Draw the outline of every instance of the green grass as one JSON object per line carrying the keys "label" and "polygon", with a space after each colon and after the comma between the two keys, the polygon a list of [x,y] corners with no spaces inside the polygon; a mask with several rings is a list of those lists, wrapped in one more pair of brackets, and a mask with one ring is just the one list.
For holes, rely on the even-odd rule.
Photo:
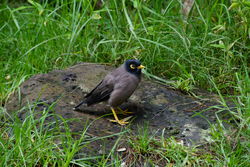
{"label": "green grass", "polygon": [[[155,157],[162,157],[169,165],[179,166],[183,165],[200,166],[245,166],[250,163],[249,157],[250,89],[249,69],[250,55],[250,8],[249,1],[243,0],[237,0],[232,3],[228,1],[196,1],[186,22],[180,11],[181,7],[181,0],[159,1],[145,1],[139,0],[123,1],[110,0],[106,1],[101,9],[94,9],[95,0],[84,1],[78,0],[53,1],[45,0],[41,3],[30,0],[17,2],[5,0],[0,7],[0,90],[1,116],[5,111],[4,104],[12,93],[17,90],[23,81],[38,73],[45,73],[54,69],[62,69],[83,61],[106,63],[118,65],[128,58],[139,58],[147,68],[147,76],[155,78],[163,82],[169,79],[172,86],[192,94],[192,88],[199,87],[220,95],[221,106],[228,107],[224,100],[229,97],[235,102],[236,110],[229,109],[232,119],[236,121],[237,129],[225,129],[218,118],[219,124],[211,127],[212,135],[211,143],[206,146],[207,154],[199,154],[199,148],[193,150],[179,145],[172,139],[168,139],[167,144],[162,147],[163,139],[159,140],[145,141],[143,135],[136,138],[130,139],[131,146],[135,151],[134,159],[141,158],[148,159],[152,163],[156,163]],[[42,127],[36,126],[39,121],[30,116],[23,122],[17,119],[2,125],[0,129],[0,162],[3,166],[7,164],[23,166],[32,166],[44,164],[48,166],[66,166],[74,161],[73,157],[83,140],[73,139],[69,133],[59,134],[50,132]],[[106,166],[110,157],[115,159],[113,166],[117,166],[123,162],[117,157],[112,151],[109,156],[100,158],[99,165]],[[61,148],[54,142],[58,137],[68,142],[70,149],[64,148],[60,151],[53,151]],[[77,163],[91,165],[91,160],[78,160]],[[151,152],[150,156],[140,151]],[[36,154],[40,155],[40,159],[35,158]],[[25,131],[21,128],[29,130]]]}

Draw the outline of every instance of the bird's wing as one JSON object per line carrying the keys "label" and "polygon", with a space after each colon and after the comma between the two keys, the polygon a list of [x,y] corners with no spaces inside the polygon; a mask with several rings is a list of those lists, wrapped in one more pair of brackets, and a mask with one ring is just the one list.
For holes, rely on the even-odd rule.
{"label": "bird's wing", "polygon": [[107,75],[92,91],[85,96],[87,105],[89,105],[101,102],[109,99],[110,95],[113,90],[114,86],[112,79],[112,76]]}
{"label": "bird's wing", "polygon": [[117,106],[118,106],[128,99],[133,93],[137,87],[139,83],[140,80],[135,76],[133,74],[123,73],[120,77],[118,81],[115,84],[114,90],[112,92],[110,96],[109,101],[108,101],[110,105],[114,107]]}

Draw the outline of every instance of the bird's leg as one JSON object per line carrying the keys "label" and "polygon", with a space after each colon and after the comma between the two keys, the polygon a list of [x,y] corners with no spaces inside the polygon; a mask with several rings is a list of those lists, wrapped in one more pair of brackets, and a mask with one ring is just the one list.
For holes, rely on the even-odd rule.
{"label": "bird's leg", "polygon": [[120,111],[120,113],[124,115],[133,114],[133,112],[129,112],[128,109],[124,110],[123,110],[119,107],[116,108]]}
{"label": "bird's leg", "polygon": [[116,122],[121,125],[124,125],[129,123],[128,121],[127,123],[125,119],[125,121],[123,120],[119,120],[116,113],[114,108],[112,106],[111,109],[113,113],[115,120],[109,120],[112,122]]}

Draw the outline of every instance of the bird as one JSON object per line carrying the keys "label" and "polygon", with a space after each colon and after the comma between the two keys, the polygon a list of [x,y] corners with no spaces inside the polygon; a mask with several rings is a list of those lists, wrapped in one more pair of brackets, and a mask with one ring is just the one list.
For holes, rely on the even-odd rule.
{"label": "bird", "polygon": [[144,66],[143,66],[139,60],[135,59],[128,59],[119,67],[115,69],[106,75],[102,81],[91,91],[86,95],[84,100],[76,106],[75,105],[74,110],[77,110],[78,107],[85,103],[89,106],[95,104],[105,101],[108,103],[114,116],[115,120],[111,120],[112,122],[116,122],[121,125],[125,125],[130,123],[126,121],[126,118],[120,121],[116,113],[117,111],[118,110],[125,114],[130,112],[124,111],[120,108],[119,107],[123,102],[127,101],[130,96],[131,96],[138,86],[141,80],[141,70],[146,67]]}

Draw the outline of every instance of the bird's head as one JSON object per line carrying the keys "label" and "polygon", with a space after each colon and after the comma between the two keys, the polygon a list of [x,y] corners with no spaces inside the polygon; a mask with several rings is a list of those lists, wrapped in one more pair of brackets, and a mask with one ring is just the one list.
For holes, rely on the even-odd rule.
{"label": "bird's head", "polygon": [[125,65],[126,70],[131,73],[136,75],[140,75],[141,73],[141,69],[145,68],[142,64],[141,66],[141,62],[139,60],[133,59],[128,59],[130,60],[126,60]]}

